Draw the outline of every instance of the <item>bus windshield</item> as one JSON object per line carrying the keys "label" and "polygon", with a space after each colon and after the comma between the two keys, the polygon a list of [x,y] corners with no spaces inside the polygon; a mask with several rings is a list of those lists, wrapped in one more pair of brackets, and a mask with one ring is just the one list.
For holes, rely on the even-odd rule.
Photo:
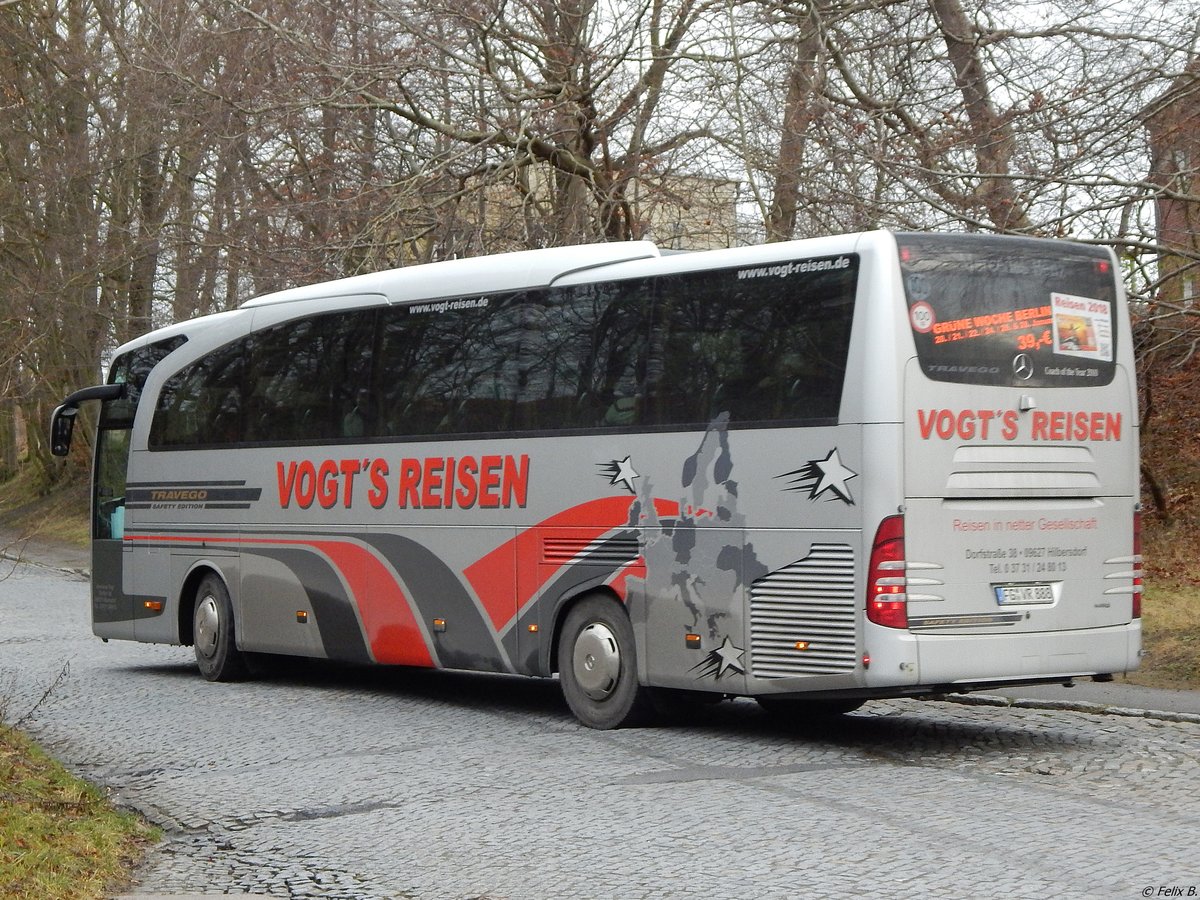
{"label": "bus windshield", "polygon": [[950,382],[1033,387],[1079,387],[1105,385],[1113,380],[1117,334],[1116,285],[1111,258],[1106,250],[1057,242],[972,235],[932,235],[902,234],[897,237],[910,321],[922,370],[931,379]]}

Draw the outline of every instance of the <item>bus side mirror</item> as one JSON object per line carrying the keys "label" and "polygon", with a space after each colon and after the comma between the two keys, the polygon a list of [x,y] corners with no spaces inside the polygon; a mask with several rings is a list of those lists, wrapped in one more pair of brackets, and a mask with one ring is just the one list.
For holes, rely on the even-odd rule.
{"label": "bus side mirror", "polygon": [[68,455],[70,449],[74,425],[78,412],[78,406],[62,404],[53,411],[51,426],[51,453],[55,456],[64,457]]}
{"label": "bus side mirror", "polygon": [[71,394],[53,411],[51,423],[51,454],[62,457],[69,453],[74,425],[80,403],[87,400],[109,401],[121,398],[125,393],[125,385],[120,383],[93,386],[82,389]]}

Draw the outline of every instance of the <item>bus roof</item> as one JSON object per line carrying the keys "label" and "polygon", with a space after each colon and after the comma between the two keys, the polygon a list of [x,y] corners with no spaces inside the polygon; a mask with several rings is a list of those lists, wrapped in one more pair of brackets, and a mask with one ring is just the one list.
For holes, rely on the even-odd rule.
{"label": "bus roof", "polygon": [[650,241],[629,241],[550,248],[452,260],[383,271],[285,290],[251,299],[241,304],[242,309],[313,299],[366,294],[381,294],[392,303],[473,293],[477,291],[499,291],[548,285],[565,275],[596,267],[660,256],[659,248]]}
{"label": "bus roof", "polygon": [[192,335],[199,321],[207,329],[210,324],[250,314],[252,310],[308,301],[375,296],[390,305],[562,284],[577,284],[589,281],[593,270],[605,268],[615,277],[630,277],[654,272],[691,270],[709,265],[753,265],[792,252],[817,253],[842,252],[868,238],[891,237],[885,230],[863,233],[812,238],[790,242],[700,251],[665,251],[651,241],[624,241],[545,248],[413,265],[291,288],[250,298],[236,308],[164,326],[130,340],[114,349],[114,356],[179,333]]}

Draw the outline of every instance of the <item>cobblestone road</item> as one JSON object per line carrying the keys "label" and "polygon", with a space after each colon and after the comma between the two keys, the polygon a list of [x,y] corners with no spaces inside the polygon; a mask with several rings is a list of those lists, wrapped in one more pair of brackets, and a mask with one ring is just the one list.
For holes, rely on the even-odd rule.
{"label": "cobblestone road", "polygon": [[[724,703],[688,724],[602,734],[572,720],[553,683],[506,677],[296,665],[253,683],[214,685],[197,676],[189,649],[100,641],[89,634],[84,580],[24,565],[0,584],[0,690],[10,720],[28,715],[24,727],[61,759],[164,828],[167,838],[148,860],[134,894],[249,893],[279,897],[562,898],[952,897],[959,898],[1143,897],[1200,895],[1200,724],[1047,710],[974,707],[938,702],[875,702],[835,725],[801,730],[776,727],[749,702]],[[66,676],[37,707],[65,666]]]}

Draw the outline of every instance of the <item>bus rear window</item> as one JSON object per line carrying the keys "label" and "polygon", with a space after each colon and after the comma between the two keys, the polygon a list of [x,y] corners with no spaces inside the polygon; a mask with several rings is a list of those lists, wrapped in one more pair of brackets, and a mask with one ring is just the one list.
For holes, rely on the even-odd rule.
{"label": "bus rear window", "polygon": [[1072,387],[1108,384],[1113,379],[1117,341],[1116,284],[1111,258],[1106,250],[1065,242],[993,236],[897,234],[897,239],[910,322],[922,370],[929,378],[940,381],[994,385]]}

